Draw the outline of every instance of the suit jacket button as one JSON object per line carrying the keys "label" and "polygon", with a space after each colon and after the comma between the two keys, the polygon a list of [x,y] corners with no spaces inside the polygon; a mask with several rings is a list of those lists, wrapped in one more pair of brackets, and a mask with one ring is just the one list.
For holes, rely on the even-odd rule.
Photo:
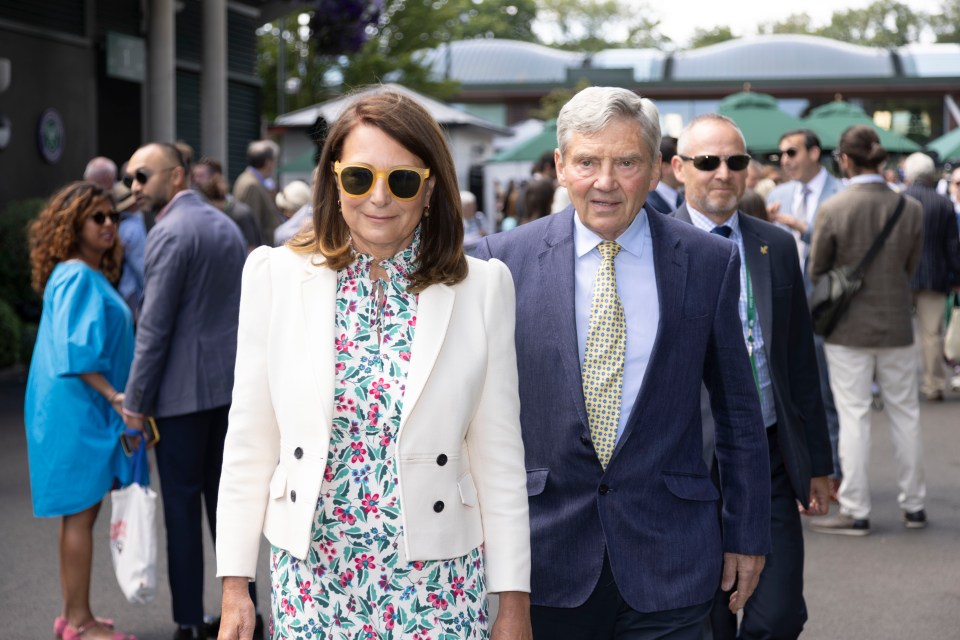
{"label": "suit jacket button", "polygon": [[605,495],[609,493],[610,489],[607,484],[601,484],[599,487],[599,494],[601,495]]}
{"label": "suit jacket button", "polygon": [[447,463],[448,459],[448,458],[445,454],[440,454],[437,458],[436,462],[439,466],[443,466]]}
{"label": "suit jacket button", "polygon": [[297,447],[294,452],[294,455],[295,459],[301,459],[303,455],[303,451],[301,447]]}
{"label": "suit jacket button", "polygon": [[292,502],[296,502],[296,492],[295,490],[291,490],[290,493],[290,498]]}
{"label": "suit jacket button", "polygon": [[433,508],[436,513],[439,513],[443,511],[444,507],[444,503],[442,501],[438,501],[434,503]]}
{"label": "suit jacket button", "polygon": [[591,442],[589,438],[581,434],[580,439],[580,440],[583,445],[588,446],[592,443]]}

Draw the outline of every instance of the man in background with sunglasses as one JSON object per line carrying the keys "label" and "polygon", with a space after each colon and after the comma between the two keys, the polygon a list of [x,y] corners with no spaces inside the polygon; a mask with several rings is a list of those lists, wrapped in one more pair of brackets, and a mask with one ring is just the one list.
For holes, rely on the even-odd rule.
{"label": "man in background with sunglasses", "polygon": [[[725,607],[729,595],[720,590],[711,616],[713,640],[799,637],[807,617],[803,597],[803,537],[797,502],[803,514],[820,515],[828,513],[832,454],[820,392],[812,327],[794,239],[781,228],[737,211],[745,187],[749,161],[742,133],[732,120],[712,113],[692,120],[681,133],[673,166],[678,177],[685,186],[686,203],[671,215],[706,231],[729,239],[737,245],[740,255],[740,320],[766,428],[770,463],[772,547],[755,593],[746,605],[738,635],[736,616]],[[705,457],[711,467],[713,458],[711,399],[705,388],[702,395]]]}
{"label": "man in background with sunglasses", "polygon": [[211,535],[216,538],[215,518],[229,406],[231,402],[236,351],[241,275],[246,256],[245,241],[235,223],[188,188],[187,169],[178,148],[168,143],[152,143],[138,149],[129,160],[124,181],[131,188],[139,208],[156,214],[156,223],[146,237],[144,297],[136,336],[135,356],[126,388],[123,411],[128,428],[143,430],[145,416],[155,416],[161,437],[156,447],[167,538],[168,567],[176,632],[174,639],[204,638],[202,500],[205,504]]}

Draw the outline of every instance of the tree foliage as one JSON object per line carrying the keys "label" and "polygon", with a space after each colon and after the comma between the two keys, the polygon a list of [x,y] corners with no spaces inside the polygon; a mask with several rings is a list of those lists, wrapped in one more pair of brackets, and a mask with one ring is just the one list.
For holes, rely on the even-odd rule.
{"label": "tree foliage", "polygon": [[656,47],[669,49],[671,40],[659,30],[660,21],[651,17],[651,11],[645,3],[632,2],[628,3],[615,0],[539,0],[538,18],[550,33],[553,45],[565,49],[592,52],[610,48],[629,47]]}
{"label": "tree foliage", "polygon": [[728,26],[718,26],[711,29],[696,29],[691,41],[690,48],[695,49],[723,42],[736,38]]}
{"label": "tree foliage", "polygon": [[930,25],[936,36],[937,42],[946,43],[960,43],[960,0],[943,0],[939,13],[930,17]]}
{"label": "tree foliage", "polygon": [[[877,0],[865,8],[841,10],[834,12],[829,23],[822,26],[815,26],[807,13],[792,14],[784,20],[764,24],[757,30],[762,34],[810,34],[865,46],[884,47],[895,47],[919,41],[922,30],[935,23],[935,19],[921,12],[914,11],[909,5],[897,0]],[[956,5],[960,14],[960,0],[945,0],[945,5],[950,4]],[[948,32],[951,27],[947,26],[943,29]]]}

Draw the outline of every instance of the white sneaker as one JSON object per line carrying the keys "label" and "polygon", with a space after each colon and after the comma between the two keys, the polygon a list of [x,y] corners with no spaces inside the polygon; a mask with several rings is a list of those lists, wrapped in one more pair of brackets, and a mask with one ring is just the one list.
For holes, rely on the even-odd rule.
{"label": "white sneaker", "polygon": [[950,386],[951,390],[956,392],[960,390],[960,373],[952,377],[950,381]]}

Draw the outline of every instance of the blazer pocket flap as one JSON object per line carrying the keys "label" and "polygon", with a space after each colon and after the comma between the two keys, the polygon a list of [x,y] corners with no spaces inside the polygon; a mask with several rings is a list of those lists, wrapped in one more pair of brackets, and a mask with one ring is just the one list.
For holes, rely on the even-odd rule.
{"label": "blazer pocket flap", "polygon": [[473,507],[477,505],[477,491],[471,474],[468,473],[458,481],[458,487],[462,503],[468,506]]}
{"label": "blazer pocket flap", "polygon": [[668,489],[677,497],[685,500],[706,501],[715,501],[721,497],[717,488],[708,476],[665,473],[663,477]]}
{"label": "blazer pocket flap", "polygon": [[535,496],[540,494],[544,491],[549,472],[549,469],[545,468],[533,469],[527,471],[527,490],[528,496]]}
{"label": "blazer pocket flap", "polygon": [[286,490],[287,478],[286,469],[282,466],[278,466],[271,479],[269,485],[269,497],[275,500],[283,497]]}

